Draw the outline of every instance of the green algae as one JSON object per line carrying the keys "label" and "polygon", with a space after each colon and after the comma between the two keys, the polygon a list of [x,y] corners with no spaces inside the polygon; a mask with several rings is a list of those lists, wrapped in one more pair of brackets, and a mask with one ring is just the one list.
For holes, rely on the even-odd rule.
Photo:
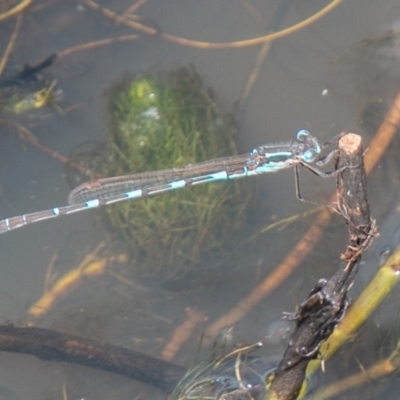
{"label": "green algae", "polygon": [[[111,89],[109,98],[110,120],[107,141],[107,159],[101,171],[105,176],[116,176],[182,166],[207,160],[237,154],[234,138],[236,130],[231,116],[221,114],[212,98],[203,87],[199,77],[193,68],[181,68],[165,71],[154,69],[143,75],[127,75]],[[223,245],[246,221],[245,210],[251,198],[244,182],[232,181],[206,184],[170,192],[155,197],[128,202],[105,208],[104,214],[107,221],[120,235],[127,244],[136,263],[143,272],[151,275],[157,273],[171,277],[200,264],[211,254],[221,254]]]}

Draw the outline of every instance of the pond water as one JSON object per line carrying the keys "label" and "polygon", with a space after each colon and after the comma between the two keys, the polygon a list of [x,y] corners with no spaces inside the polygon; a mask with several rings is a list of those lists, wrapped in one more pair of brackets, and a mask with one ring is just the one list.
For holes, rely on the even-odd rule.
{"label": "pond water", "polygon": [[[56,0],[35,2],[24,15],[9,65],[34,64],[51,55],[85,43],[139,33],[137,40],[109,44],[59,57],[51,69],[64,95],[58,106],[66,112],[51,108],[19,117],[5,116],[0,125],[0,219],[66,204],[70,186],[66,166],[18,139],[18,126],[28,128],[42,144],[66,156],[77,154],[85,143],[94,148],[104,142],[107,131],[106,91],[126,71],[141,72],[155,65],[194,65],[205,86],[211,88],[216,102],[225,112],[234,111],[238,119],[237,143],[241,154],[261,144],[292,140],[299,129],[307,129],[323,143],[343,131],[361,132],[367,146],[383,109],[390,103],[399,86],[398,59],[399,50],[395,40],[377,49],[359,45],[363,41],[388,31],[400,20],[400,7],[396,0],[344,2],[323,18],[308,27],[273,42],[259,69],[256,81],[245,102],[241,101],[248,79],[257,61],[260,46],[226,49],[200,49],[167,41],[160,35],[151,37],[119,24],[82,3]],[[255,178],[254,199],[248,225],[224,246],[225,261],[214,268],[211,262],[173,279],[144,275],[131,266],[111,265],[100,275],[80,279],[77,287],[66,294],[36,325],[94,338],[159,357],[175,330],[187,317],[186,308],[199,309],[205,314],[172,362],[189,367],[198,355],[199,344],[204,330],[239,303],[277,266],[313,221],[313,217],[304,217],[282,228],[254,235],[272,222],[312,209],[314,205],[296,200],[293,172],[289,170]],[[77,266],[80,260],[110,235],[96,210],[35,224],[0,236],[1,271],[0,290],[0,315],[5,323],[26,324],[28,310],[43,294],[46,277],[58,278]],[[138,21],[160,32],[203,42],[232,42],[260,36],[293,25],[313,14],[329,2],[309,1],[216,0],[212,2],[179,0],[146,0],[138,11]],[[40,361],[25,355],[1,354],[0,394],[3,399],[61,398],[65,392],[69,399],[145,398],[164,399],[165,394],[147,386],[121,377],[78,366]],[[281,286],[256,304],[235,323],[234,337],[242,343],[252,343],[287,327],[280,320],[283,311],[293,311],[319,278],[332,276],[346,241],[345,227],[341,219],[334,218],[313,252]],[[390,307],[377,311],[352,345],[359,353],[346,351],[326,367],[328,372],[318,379],[318,386],[356,371],[359,365],[370,365],[392,351],[397,341],[398,293],[395,288]],[[400,177],[397,139],[368,182],[372,213],[380,226],[395,218]],[[396,235],[396,224],[392,223],[386,234],[384,229],[378,243],[368,254],[353,294],[357,294],[379,265],[380,256]],[[334,188],[334,179],[322,179],[301,171],[302,196],[317,202],[326,200]],[[367,397],[399,398],[400,389],[393,380],[384,385],[372,385]],[[15,25],[14,19],[0,23],[0,52],[4,52]],[[281,354],[286,340],[276,334],[265,346],[264,354]],[[128,0],[101,1],[101,6],[122,14],[132,5]],[[351,392],[339,398],[358,398],[365,394]],[[53,261],[52,273],[46,272]]]}

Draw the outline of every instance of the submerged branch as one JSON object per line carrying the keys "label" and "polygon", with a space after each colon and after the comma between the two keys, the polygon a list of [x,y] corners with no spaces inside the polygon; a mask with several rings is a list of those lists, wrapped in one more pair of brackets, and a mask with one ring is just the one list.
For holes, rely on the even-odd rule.
{"label": "submerged branch", "polygon": [[341,134],[337,159],[335,165],[337,173],[337,197],[338,201],[337,210],[345,219],[349,234],[349,243],[341,258],[343,262],[333,277],[328,280],[322,278],[314,288],[295,314],[288,314],[289,318],[296,321],[296,327],[283,358],[271,379],[269,390],[266,399],[271,400],[291,400],[297,398],[302,387],[308,363],[319,356],[319,350],[322,343],[328,339],[337,324],[341,321],[348,306],[347,293],[352,286],[359,262],[362,254],[370,244],[376,233],[375,223],[370,217],[366,188],[366,178],[363,160],[363,150],[360,136],[352,133]]}
{"label": "submerged branch", "polygon": [[43,360],[73,363],[114,373],[134,379],[153,386],[164,391],[171,392],[186,372],[185,368],[177,366],[168,362],[127,349],[88,339],[47,329],[28,327],[17,327],[13,325],[0,325],[0,351],[28,354],[33,355]]}
{"label": "submerged branch", "polygon": [[150,36],[156,36],[167,41],[179,44],[179,45],[193,47],[201,49],[215,49],[240,48],[262,44],[269,42],[291,34],[310,25],[326,15],[341,3],[343,0],[333,0],[326,6],[313,15],[292,26],[264,36],[250,39],[232,42],[206,42],[188,39],[161,32],[157,29],[147,26],[133,20],[117,14],[109,9],[100,6],[93,0],[79,0],[87,6],[95,10],[99,10],[107,17],[119,23],[123,24]]}

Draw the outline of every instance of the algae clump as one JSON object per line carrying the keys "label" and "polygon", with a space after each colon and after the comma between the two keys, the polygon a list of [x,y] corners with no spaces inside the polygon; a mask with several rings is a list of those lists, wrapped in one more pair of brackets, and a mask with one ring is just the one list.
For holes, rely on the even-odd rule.
{"label": "algae clump", "polygon": [[[107,161],[102,168],[102,173],[107,176],[117,176],[177,167],[212,159],[237,154],[234,138],[235,128],[232,117],[220,113],[212,98],[203,88],[199,77],[193,68],[180,68],[172,70],[153,69],[142,75],[126,75],[110,90],[109,105],[111,115],[109,124],[110,130],[107,139]],[[150,275],[157,273],[171,277],[197,265],[212,254],[221,254],[221,246],[245,221],[245,210],[250,198],[242,182],[232,181],[228,182],[211,183],[169,192],[150,198],[132,201],[105,208],[104,212],[108,223],[118,231],[128,245],[133,258],[140,269]]]}

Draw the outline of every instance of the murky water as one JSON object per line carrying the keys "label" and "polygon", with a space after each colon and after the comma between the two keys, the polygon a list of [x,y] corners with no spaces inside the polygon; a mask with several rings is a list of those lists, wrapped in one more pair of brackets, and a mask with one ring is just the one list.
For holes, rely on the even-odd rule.
{"label": "murky water", "polygon": [[[256,83],[240,113],[238,141],[242,153],[260,144],[292,139],[299,129],[307,128],[323,142],[344,130],[363,133],[367,144],[373,130],[366,122],[376,123],[382,103],[384,109],[398,89],[397,56],[399,49],[396,43],[376,51],[359,47],[361,41],[390,29],[400,17],[400,8],[395,0],[368,2],[356,0],[343,4],[311,26],[274,42],[259,72]],[[58,303],[37,325],[92,337],[159,356],[175,328],[185,320],[187,307],[201,309],[207,316],[173,361],[188,366],[195,358],[201,334],[208,325],[232,308],[260,282],[288,252],[311,222],[311,217],[281,230],[273,230],[249,242],[249,238],[257,228],[313,207],[296,200],[292,171],[257,178],[258,189],[251,217],[253,225],[226,245],[227,261],[218,270],[205,266],[178,279],[166,281],[155,276],[143,278],[127,267],[115,266],[100,276],[82,280],[81,285]],[[217,103],[227,111],[237,109],[247,78],[256,62],[259,46],[238,49],[206,50],[184,46],[141,34],[137,40],[111,44],[65,56],[57,61],[52,70],[65,95],[59,107],[66,109],[79,104],[74,110],[63,114],[52,109],[18,119],[18,123],[28,128],[42,143],[68,157],[84,142],[103,143],[107,129],[105,90],[125,71],[142,71],[157,64],[194,65],[207,87],[212,88]],[[42,294],[47,268],[54,254],[59,253],[52,272],[58,277],[75,267],[80,259],[108,235],[97,210],[33,225],[1,236],[0,316],[6,321],[25,324],[27,310]],[[293,25],[319,10],[321,3],[316,1],[291,2],[222,0],[207,2],[148,0],[138,11],[142,22],[162,32],[201,41],[226,42],[261,36],[271,29]],[[6,354],[0,361],[0,393],[6,399],[60,398],[65,384],[69,398],[164,398],[164,394],[133,381],[81,367],[39,361],[30,357]],[[70,188],[65,176],[65,166],[34,148],[17,140],[15,119],[0,124],[0,217],[4,218],[66,204]],[[36,63],[54,53],[88,42],[138,33],[120,25],[84,5],[69,1],[38,2],[25,15],[11,60],[14,64]],[[292,311],[319,278],[330,276],[345,242],[343,222],[336,218],[314,252],[293,276],[235,325],[235,336],[242,342],[258,341],[269,334],[284,311]],[[381,226],[391,215],[399,185],[398,140],[369,180],[371,207]],[[373,363],[394,347],[395,335],[382,346],[380,340],[397,319],[395,305],[381,320],[379,310],[369,325],[355,341],[362,354],[358,359],[363,364]],[[302,196],[321,202],[334,188],[334,181],[318,179],[302,171]],[[348,355],[330,367],[322,380],[343,376],[356,368],[356,355]],[[4,50],[16,22],[12,20],[0,24],[0,52]],[[102,6],[121,14],[131,6],[130,1],[101,1]],[[368,256],[368,271],[378,269],[380,252],[372,249]],[[282,340],[272,340],[265,353],[279,354],[283,348]],[[381,232],[380,246],[385,245],[385,232]],[[371,272],[359,278],[364,284]],[[356,283],[356,291],[361,289],[362,283]],[[396,292],[391,301],[398,303]],[[398,397],[398,388],[390,394]]]}

